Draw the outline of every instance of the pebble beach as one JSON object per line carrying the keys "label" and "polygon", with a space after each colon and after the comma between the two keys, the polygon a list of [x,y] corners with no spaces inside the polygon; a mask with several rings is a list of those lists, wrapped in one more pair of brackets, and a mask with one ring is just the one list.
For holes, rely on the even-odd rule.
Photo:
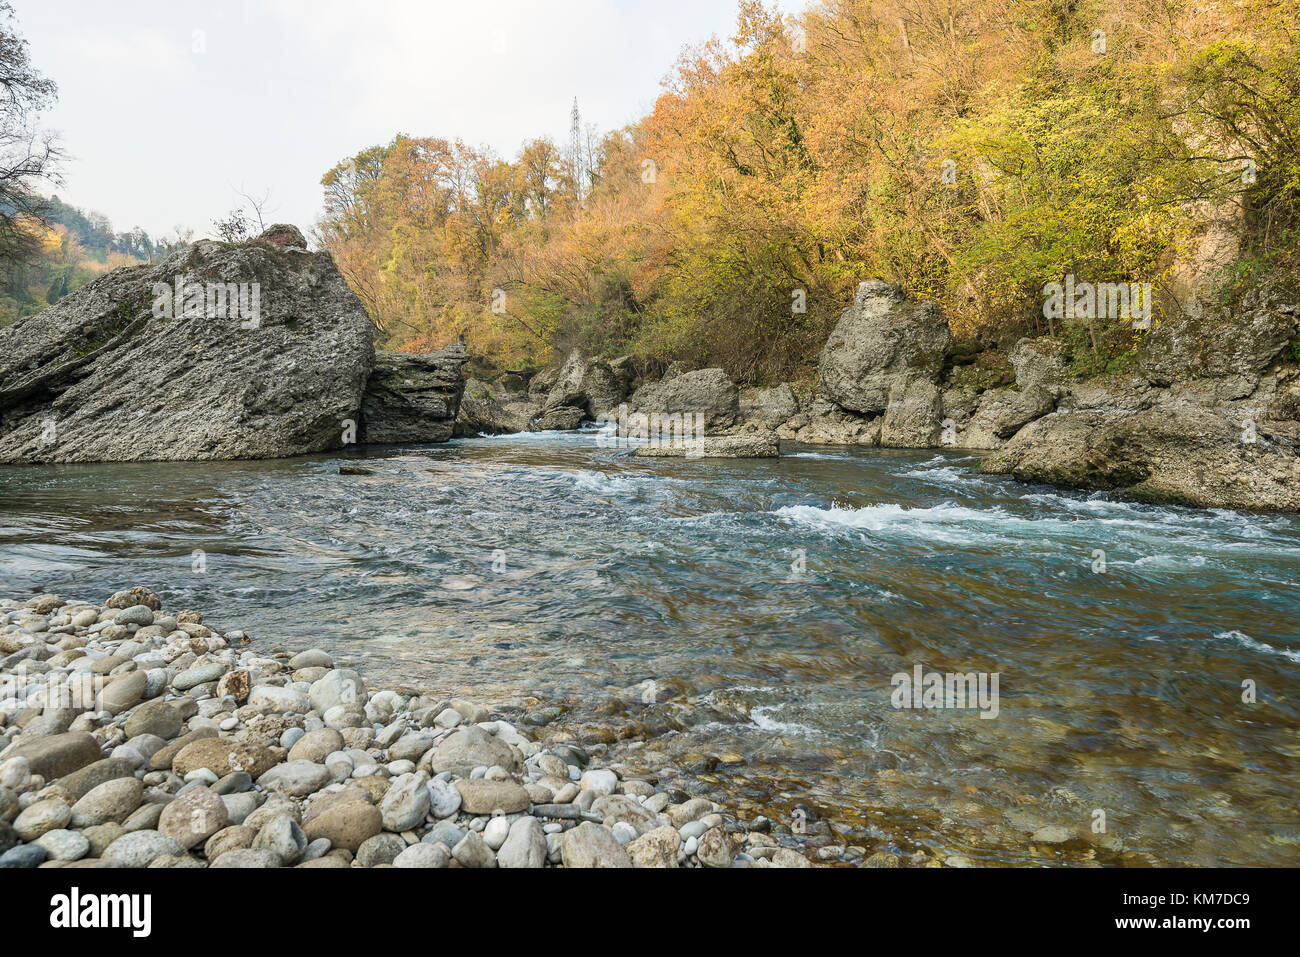
{"label": "pebble beach", "polygon": [[155,593],[140,586],[115,593],[101,604],[46,595],[0,603],[0,868],[104,867],[271,868],[810,867],[795,836],[763,819],[742,821],[720,804],[657,784],[655,774],[624,775],[619,767],[601,767],[573,731],[522,728],[472,702],[407,688],[370,689],[362,674],[319,650],[268,651],[240,631],[218,632],[196,610],[166,610]]}

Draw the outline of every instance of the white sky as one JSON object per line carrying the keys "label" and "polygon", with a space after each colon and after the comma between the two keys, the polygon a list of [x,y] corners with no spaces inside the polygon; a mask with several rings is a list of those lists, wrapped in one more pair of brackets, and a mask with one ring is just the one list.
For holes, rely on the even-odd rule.
{"label": "white sky", "polygon": [[[649,111],[683,45],[734,33],[736,0],[256,0],[12,0],[35,66],[59,84],[59,105],[45,116],[45,126],[58,130],[70,156],[59,195],[71,204],[105,213],[119,231],[140,224],[156,238],[182,224],[209,235],[212,219],[237,205],[236,189],[270,194],[268,219],[311,227],[320,209],[320,176],[340,159],[401,133],[463,139],[513,157],[523,140],[543,134],[565,142],[572,100],[577,95],[583,118],[603,131],[625,125]],[[782,10],[800,9],[801,0],[782,0]]]}

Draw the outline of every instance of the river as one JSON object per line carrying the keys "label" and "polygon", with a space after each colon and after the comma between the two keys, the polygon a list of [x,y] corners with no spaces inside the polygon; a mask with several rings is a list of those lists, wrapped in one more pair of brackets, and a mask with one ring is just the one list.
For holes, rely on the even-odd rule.
{"label": "river", "polygon": [[[1278,865],[1300,863],[1300,521],[1297,517],[1136,505],[979,475],[971,454],[786,446],[785,457],[765,460],[656,460],[635,458],[598,432],[506,436],[263,462],[129,464],[0,468],[0,595],[48,591],[95,600],[137,583],[155,589],[170,609],[198,608],[220,627],[245,629],[264,648],[320,647],[357,663],[372,684],[395,683],[563,714],[557,721],[603,734],[618,761],[680,777],[683,786],[851,844],[949,864]],[[982,707],[895,707],[895,675],[924,673],[997,675],[997,700]],[[342,463],[372,474],[338,474]]]}

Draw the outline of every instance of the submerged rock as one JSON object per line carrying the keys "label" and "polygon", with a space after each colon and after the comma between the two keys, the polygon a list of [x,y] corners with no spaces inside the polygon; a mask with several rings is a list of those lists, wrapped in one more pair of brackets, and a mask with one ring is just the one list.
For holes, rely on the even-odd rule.
{"label": "submerged rock", "polygon": [[70,293],[50,308],[0,330],[0,462],[71,462],[271,458],[340,448],[358,411],[374,355],[369,318],[325,251],[310,253],[296,228],[278,225],[257,238],[237,245],[203,240],[154,264],[120,268]]}
{"label": "submerged rock", "polygon": [[[666,768],[652,774],[658,785],[606,765],[567,730],[544,742],[492,710],[464,699],[406,688],[372,691],[357,671],[341,667],[320,650],[273,656],[237,645],[244,633],[201,626],[197,612],[172,613],[134,599],[157,597],[140,588],[113,598],[122,608],[81,604],[64,611],[56,595],[20,602],[0,597],[0,637],[60,635],[96,661],[150,656],[176,664],[161,670],[164,691],[153,701],[115,715],[95,714],[94,734],[60,731],[68,714],[31,715],[22,701],[0,699],[0,868],[42,866],[199,867],[334,867],[467,868],[768,866],[763,856],[776,848],[754,847],[744,825],[721,805],[679,791]],[[212,696],[213,681],[193,681],[214,657],[255,683],[242,707],[233,695]],[[121,612],[144,608],[155,622],[185,624],[191,631],[142,625],[133,633],[98,626]],[[354,708],[370,726],[332,727],[328,715]],[[14,670],[38,659],[0,658],[0,687],[10,687]],[[47,674],[54,690],[66,690],[83,677],[64,669]],[[120,747],[128,728],[146,728]],[[135,757],[101,757],[109,749]],[[140,746],[153,754],[142,767]]]}
{"label": "submerged rock", "polygon": [[780,443],[775,432],[746,433],[720,436],[706,436],[694,439],[678,439],[656,442],[637,448],[633,454],[640,457],[705,458],[759,458],[778,457],[780,453]]}

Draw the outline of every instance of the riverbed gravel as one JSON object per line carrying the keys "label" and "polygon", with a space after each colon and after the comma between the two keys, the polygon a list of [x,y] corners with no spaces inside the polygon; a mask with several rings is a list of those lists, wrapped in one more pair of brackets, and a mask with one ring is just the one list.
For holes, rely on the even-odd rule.
{"label": "riverbed gravel", "polygon": [[550,733],[516,725],[471,701],[412,688],[369,689],[359,669],[346,667],[318,648],[290,654],[266,651],[240,631],[214,630],[197,610],[166,611],[155,592],[136,586],[96,603],[45,595],[0,601],[0,867],[394,867],[398,868],[685,867],[813,867],[793,836],[761,834],[714,801],[660,788],[653,774],[625,778],[617,768],[600,767],[572,729]]}

